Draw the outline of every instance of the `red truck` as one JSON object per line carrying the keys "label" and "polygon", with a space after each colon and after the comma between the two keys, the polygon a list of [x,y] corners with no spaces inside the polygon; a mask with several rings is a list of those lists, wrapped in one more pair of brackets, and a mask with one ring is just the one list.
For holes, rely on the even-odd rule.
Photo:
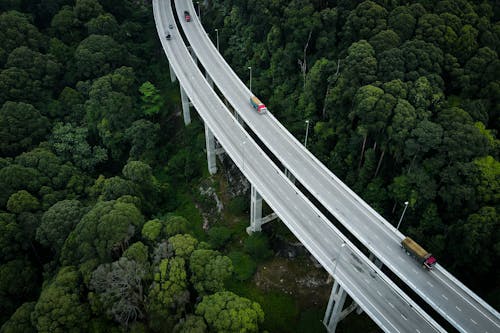
{"label": "red truck", "polygon": [[188,22],[192,21],[191,20],[191,19],[190,15],[188,11],[184,11],[185,20]]}

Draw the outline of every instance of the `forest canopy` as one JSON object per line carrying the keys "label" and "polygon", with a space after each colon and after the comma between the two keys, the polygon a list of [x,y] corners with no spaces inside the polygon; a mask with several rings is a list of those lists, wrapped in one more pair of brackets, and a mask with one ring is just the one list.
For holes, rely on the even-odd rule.
{"label": "forest canopy", "polygon": [[[234,284],[250,280],[259,264],[273,256],[265,233],[235,241],[241,230],[218,225],[205,232],[196,204],[187,203],[198,189],[196,181],[206,176],[202,125],[178,126],[178,87],[170,82],[168,63],[159,43],[150,2],[130,0],[7,0],[0,4],[0,332],[86,332],[90,331],[179,332],[259,332],[268,316],[260,304],[234,292]],[[500,172],[498,131],[500,126],[500,4],[481,0],[435,1],[215,0],[201,3],[206,31],[211,34],[218,28],[221,52],[242,79],[247,80],[249,65],[253,70],[253,89],[296,137],[303,138],[307,119],[311,125],[308,148],[341,179],[388,220],[397,221],[407,200],[409,204],[401,230],[431,251],[445,267],[495,307],[500,307],[500,288],[491,281],[500,281]],[[230,209],[244,213],[246,205],[236,198]]]}

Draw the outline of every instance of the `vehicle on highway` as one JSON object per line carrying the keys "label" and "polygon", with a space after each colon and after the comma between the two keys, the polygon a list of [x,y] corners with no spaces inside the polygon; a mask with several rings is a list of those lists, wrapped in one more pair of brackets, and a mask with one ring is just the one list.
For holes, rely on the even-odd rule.
{"label": "vehicle on highway", "polygon": [[406,237],[401,243],[402,246],[406,253],[422,263],[423,267],[430,271],[437,261],[433,255],[424,249],[417,243],[409,237]]}
{"label": "vehicle on highway", "polygon": [[186,21],[189,22],[190,22],[191,18],[189,13],[188,11],[184,11],[184,16]]}
{"label": "vehicle on highway", "polygon": [[172,29],[173,29],[173,24],[169,24],[169,28]]}
{"label": "vehicle on highway", "polygon": [[257,97],[253,96],[251,97],[250,98],[250,102],[253,107],[259,114],[263,114],[266,113],[267,109],[267,108]]}
{"label": "vehicle on highway", "polygon": [[171,38],[171,34],[169,33],[164,37],[168,40],[172,39]]}

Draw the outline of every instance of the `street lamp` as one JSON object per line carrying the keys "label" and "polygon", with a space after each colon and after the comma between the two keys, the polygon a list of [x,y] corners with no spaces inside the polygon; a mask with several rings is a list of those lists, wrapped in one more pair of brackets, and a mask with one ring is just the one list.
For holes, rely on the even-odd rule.
{"label": "street lamp", "polygon": [[198,9],[198,15],[200,22],[201,20],[201,16],[200,3],[201,2],[197,1]]}
{"label": "street lamp", "polygon": [[399,221],[397,227],[398,230],[402,221],[407,208],[409,203],[408,201],[405,201],[405,206]]}
{"label": "street lamp", "polygon": [[309,120],[307,120],[305,121],[306,125],[306,132],[304,144],[305,148],[307,148],[308,131],[309,127],[309,122],[310,124]]}
{"label": "street lamp", "polygon": [[246,67],[249,69],[250,74],[249,89],[251,92],[252,88],[252,67],[250,66]]}
{"label": "street lamp", "polygon": [[217,49],[219,52],[219,38],[218,29],[215,29],[216,35],[216,43]]}

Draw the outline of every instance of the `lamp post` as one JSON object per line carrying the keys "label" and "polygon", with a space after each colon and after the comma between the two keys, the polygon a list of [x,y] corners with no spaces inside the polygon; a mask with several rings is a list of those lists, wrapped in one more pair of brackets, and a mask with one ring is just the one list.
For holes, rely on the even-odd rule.
{"label": "lamp post", "polygon": [[201,2],[197,1],[198,9],[198,15],[200,22],[201,20],[201,16],[200,3]]}
{"label": "lamp post", "polygon": [[408,201],[405,201],[405,206],[399,221],[397,227],[398,230],[402,221],[407,208],[409,203]]}
{"label": "lamp post", "polygon": [[252,67],[250,66],[246,67],[249,69],[250,74],[249,89],[251,92],[252,88]]}
{"label": "lamp post", "polygon": [[309,122],[310,124],[309,120],[307,120],[305,121],[306,125],[306,132],[304,144],[305,148],[307,148],[308,131],[309,127]]}
{"label": "lamp post", "polygon": [[217,49],[219,52],[219,38],[218,29],[215,29],[216,35],[216,43]]}

